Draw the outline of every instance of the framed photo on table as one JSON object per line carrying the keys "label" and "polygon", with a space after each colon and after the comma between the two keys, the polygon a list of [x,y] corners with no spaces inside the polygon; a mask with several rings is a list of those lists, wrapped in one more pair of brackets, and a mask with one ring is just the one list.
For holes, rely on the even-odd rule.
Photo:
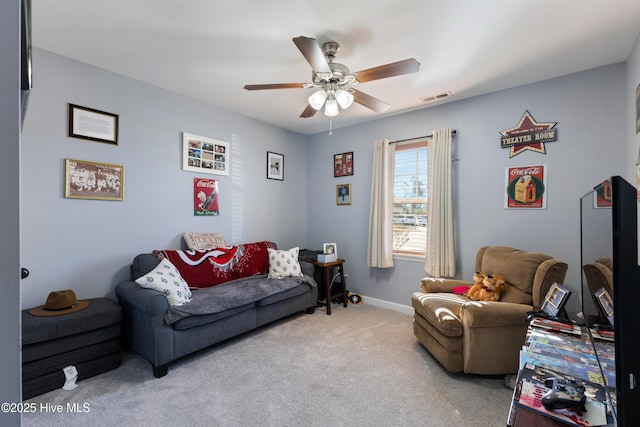
{"label": "framed photo on table", "polygon": [[556,283],[554,283],[549,290],[546,295],[543,303],[541,308],[543,312],[552,317],[557,317],[558,313],[563,310],[566,303],[568,299],[572,292]]}
{"label": "framed photo on table", "polygon": [[337,258],[337,247],[336,243],[323,243],[323,253],[326,254],[335,254]]}

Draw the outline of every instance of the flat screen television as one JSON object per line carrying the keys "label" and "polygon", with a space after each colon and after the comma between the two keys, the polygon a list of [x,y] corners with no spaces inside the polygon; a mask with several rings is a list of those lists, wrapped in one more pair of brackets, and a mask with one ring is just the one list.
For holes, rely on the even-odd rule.
{"label": "flat screen television", "polygon": [[583,318],[590,327],[595,323],[611,322],[615,333],[616,406],[614,415],[618,426],[636,426],[640,419],[640,349],[640,268],[638,261],[637,193],[635,188],[621,177],[614,176],[600,184],[581,198],[580,214],[581,238],[581,266],[594,261],[610,259],[613,272],[610,277],[613,308],[613,315],[608,321],[606,313],[608,307],[602,307],[594,296],[593,285],[590,289],[584,269],[582,276],[581,299]]}

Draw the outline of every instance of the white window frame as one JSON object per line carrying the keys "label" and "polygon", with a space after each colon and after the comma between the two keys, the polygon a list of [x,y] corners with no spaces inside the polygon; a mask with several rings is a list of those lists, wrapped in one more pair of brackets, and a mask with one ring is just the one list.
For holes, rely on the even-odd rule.
{"label": "white window frame", "polygon": [[[394,244],[393,255],[395,259],[400,259],[414,261],[423,261],[426,253],[426,229],[424,230],[412,230],[408,233],[414,232],[419,233],[424,232],[425,245],[422,251],[416,251],[396,249]],[[394,220],[394,240],[396,237],[396,225],[400,223],[401,219],[398,216],[403,214],[396,213],[396,204],[402,203],[423,204],[428,204],[428,197],[395,198],[396,175],[394,172],[394,196],[393,200]],[[427,146],[427,140],[416,141],[418,142],[399,144],[396,145],[396,153],[406,151],[426,150]],[[418,156],[416,156],[416,167],[413,175],[418,176]],[[426,219],[428,222],[428,216],[425,215]],[[411,224],[408,227],[416,226]],[[426,168],[426,160],[424,165]]]}

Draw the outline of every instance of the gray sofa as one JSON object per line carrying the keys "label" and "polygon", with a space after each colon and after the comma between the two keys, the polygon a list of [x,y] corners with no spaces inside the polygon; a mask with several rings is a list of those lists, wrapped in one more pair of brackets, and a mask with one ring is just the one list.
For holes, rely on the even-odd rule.
{"label": "gray sofa", "polygon": [[152,363],[154,376],[159,378],[167,374],[170,362],[199,350],[298,312],[305,311],[312,314],[317,304],[318,288],[313,278],[314,266],[307,262],[299,263],[305,276],[294,278],[268,279],[266,274],[233,280],[210,288],[192,290],[192,301],[178,307],[170,306],[164,295],[157,291],[141,287],[134,280],[153,270],[160,263],[155,254],[141,254],[136,256],[131,267],[131,280],[118,283],[115,291],[123,310],[122,333],[124,342]]}

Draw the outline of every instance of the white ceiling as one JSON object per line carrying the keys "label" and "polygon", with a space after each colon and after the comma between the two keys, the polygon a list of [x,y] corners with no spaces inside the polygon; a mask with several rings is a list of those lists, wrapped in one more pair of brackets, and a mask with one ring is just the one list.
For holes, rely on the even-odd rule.
{"label": "white ceiling", "polygon": [[[392,105],[385,115],[428,107],[420,98],[450,91],[456,100],[623,61],[628,58],[640,30],[640,0],[326,0],[313,2],[306,0],[57,0],[32,0],[33,44],[38,47],[176,92],[303,134],[311,134],[328,130],[328,119],[320,113],[309,119],[298,118],[312,89],[249,91],[242,89],[245,84],[280,83],[305,83],[311,81],[311,68],[291,39],[302,35],[323,41],[334,40],[342,46],[335,61],[347,65],[353,72],[413,57],[422,64],[418,73],[363,83],[358,89]],[[351,108],[333,119],[333,127],[337,128],[376,119],[384,116],[355,103]],[[34,63],[34,84],[37,88],[38,68]]]}

